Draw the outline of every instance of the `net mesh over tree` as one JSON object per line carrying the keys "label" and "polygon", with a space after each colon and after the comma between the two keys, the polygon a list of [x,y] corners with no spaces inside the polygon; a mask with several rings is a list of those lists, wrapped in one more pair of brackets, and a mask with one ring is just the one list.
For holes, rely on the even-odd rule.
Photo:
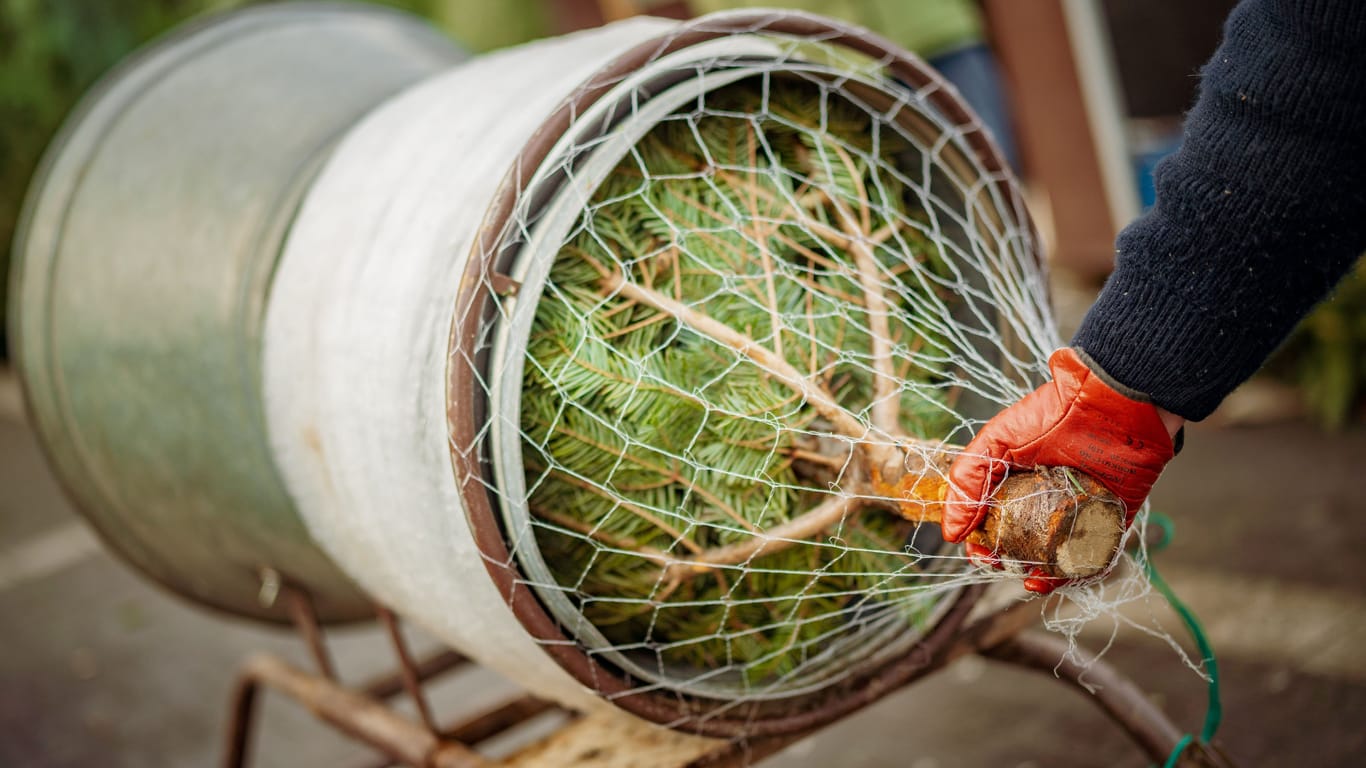
{"label": "net mesh over tree", "polygon": [[[906,142],[874,131],[868,115],[846,102],[798,84],[776,82],[766,95],[747,82],[707,95],[705,112],[668,120],[651,131],[599,189],[580,229],[557,257],[533,327],[521,402],[531,513],[546,524],[535,537],[558,583],[573,589],[586,618],[615,644],[656,650],[662,664],[741,668],[750,682],[797,671],[854,617],[896,611],[900,620],[917,627],[933,607],[910,528],[893,513],[863,514],[860,508],[879,504],[872,492],[845,495],[831,489],[872,480],[850,443],[867,435],[866,421],[887,432],[937,438],[956,425],[942,362],[944,332],[925,320],[928,306],[946,299],[948,271],[923,234],[926,224],[891,162]],[[847,507],[818,543],[761,542],[755,534],[808,515]],[[832,403],[822,410],[802,396],[812,386]],[[855,435],[837,432],[835,407],[854,424]],[[670,563],[674,558],[716,564],[706,568]]]}
{"label": "net mesh over tree", "polygon": [[669,69],[666,56],[651,63],[662,75],[633,86],[625,74],[610,95],[579,114],[523,189],[489,260],[503,276],[487,290],[502,297],[480,326],[487,359],[456,348],[463,365],[483,371],[491,423],[481,448],[493,470],[483,489],[493,498],[512,570],[570,642],[641,689],[723,702],[781,699],[828,688],[908,653],[941,619],[964,587],[998,577],[973,567],[939,536],[937,521],[948,464],[980,424],[1046,379],[1046,356],[1059,345],[1032,230],[1007,171],[987,167],[966,138],[962,115],[945,115],[940,82],[911,88],[880,62],[813,39],[767,35],[768,55],[722,55]]}
{"label": "net mesh over tree", "polygon": [[[1038,305],[1042,288],[1033,264],[1006,264],[1015,254],[982,236],[990,222],[968,220],[963,190],[935,178],[930,148],[885,116],[886,104],[872,105],[817,75],[764,72],[699,95],[694,103],[661,119],[611,168],[565,234],[551,265],[529,329],[519,401],[519,430],[526,496],[518,554],[544,568],[540,590],[578,637],[652,677],[755,692],[813,684],[848,655],[875,652],[886,634],[923,631],[963,571],[931,526],[920,526],[901,515],[885,465],[905,466],[904,452],[932,452],[937,441],[965,441],[974,425],[970,403],[1006,403],[1020,396],[1047,348],[1048,325],[1004,331],[1029,330],[1034,354],[1020,360],[1009,354],[1001,326],[1014,301]],[[936,181],[954,194],[944,201]]]}

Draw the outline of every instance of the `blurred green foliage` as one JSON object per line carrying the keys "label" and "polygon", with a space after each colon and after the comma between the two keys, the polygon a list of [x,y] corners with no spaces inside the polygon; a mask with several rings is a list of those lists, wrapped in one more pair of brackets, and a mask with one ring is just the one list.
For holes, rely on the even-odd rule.
{"label": "blurred green foliage", "polygon": [[[5,357],[5,326],[8,265],[16,225],[25,192],[42,153],[73,106],[101,75],[138,47],[191,17],[251,4],[251,0],[0,0],[0,358]],[[522,42],[547,34],[549,21],[545,0],[384,0],[380,2],[427,17],[469,49],[486,50]]]}
{"label": "blurred green foliage", "polygon": [[1363,257],[1330,297],[1301,323],[1267,366],[1268,374],[1297,386],[1310,417],[1321,426],[1330,429],[1340,429],[1355,420],[1366,419],[1366,257]]}
{"label": "blurred green foliage", "polygon": [[[24,192],[42,151],[75,101],[105,70],[140,43],[193,14],[228,4],[221,0],[0,0],[0,244],[0,276],[7,275],[11,244]],[[4,329],[6,291],[0,291],[0,331]],[[0,332],[0,352],[4,349]]]}

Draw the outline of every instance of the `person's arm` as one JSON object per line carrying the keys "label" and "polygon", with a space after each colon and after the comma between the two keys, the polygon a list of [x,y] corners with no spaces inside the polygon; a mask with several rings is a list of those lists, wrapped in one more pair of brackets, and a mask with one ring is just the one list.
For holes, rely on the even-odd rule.
{"label": "person's arm", "polygon": [[[1182,149],[1157,168],[1157,205],[1118,236],[1116,268],[1072,343],[1049,359],[1052,380],[990,420],[952,465],[943,528],[946,540],[961,541],[982,522],[987,497],[1011,467],[1066,465],[1092,474],[1125,502],[1130,521],[1178,446],[1176,434],[1184,420],[1204,419],[1231,390],[1254,372],[1297,322],[1342,277],[1366,247],[1366,3],[1355,0],[1244,0],[1229,17],[1222,45],[1204,70],[1199,100],[1187,119]],[[1058,582],[1035,578],[1025,581],[1032,591],[1049,592]],[[989,559],[990,552],[970,551],[969,555]]]}
{"label": "person's arm", "polygon": [[1186,120],[1182,148],[1157,168],[1155,208],[1124,230],[1117,240],[1116,269],[1073,340],[1108,376],[1186,419],[1202,420],[1239,384],[1251,376],[1301,319],[1351,267],[1366,248],[1366,4],[1357,0],[1245,0],[1229,16],[1222,45],[1203,70],[1199,99]]}

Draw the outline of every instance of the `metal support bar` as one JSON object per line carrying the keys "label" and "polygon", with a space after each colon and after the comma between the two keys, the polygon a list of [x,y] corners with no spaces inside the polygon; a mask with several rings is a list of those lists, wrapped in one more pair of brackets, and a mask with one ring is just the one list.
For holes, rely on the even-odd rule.
{"label": "metal support bar", "polygon": [[383,605],[377,605],[377,614],[387,633],[399,662],[399,673],[402,684],[415,706],[421,721],[430,733],[439,733],[440,729],[435,722],[428,702],[421,686],[421,681],[404,638],[398,621],[393,612]]}
{"label": "metal support bar", "polygon": [[292,584],[272,569],[266,569],[262,574],[263,584],[269,585],[269,589],[263,589],[263,594],[268,592],[271,602],[283,598],[287,612],[296,630],[303,639],[311,657],[322,675],[329,680],[337,680],[334,664],[324,642],[320,621],[313,602],[307,592]]}
{"label": "metal support bar", "polygon": [[[548,702],[528,696],[514,699],[465,720],[445,730],[442,734],[443,739],[460,743],[472,747],[520,725],[547,711],[558,710],[556,706]],[[386,759],[382,762],[366,764],[365,768],[390,768],[392,761]]]}
{"label": "metal support bar", "polygon": [[[484,768],[487,764],[483,758],[463,744],[443,740],[428,729],[401,716],[379,701],[316,675],[312,675],[270,655],[257,655],[249,659],[243,667],[239,682],[236,712],[249,711],[256,688],[263,686],[274,689],[301,703],[321,720],[400,763],[425,768]],[[247,740],[234,740],[225,756],[225,768],[240,768],[244,763]],[[249,723],[246,728],[230,728],[230,738],[249,730]]]}
{"label": "metal support bar", "polygon": [[[446,650],[414,663],[396,615],[381,605],[376,610],[388,633],[399,662],[399,670],[353,689],[338,683],[308,594],[281,584],[279,592],[321,673],[312,675],[268,654],[251,657],[241,670],[231,701],[223,768],[244,768],[252,735],[254,708],[261,685],[283,693],[341,732],[381,752],[390,761],[421,768],[488,768],[492,764],[472,750],[474,746],[556,707],[530,695],[512,699],[443,730],[436,727],[423,690],[423,681],[469,663],[461,654]],[[1055,674],[1080,689],[1082,676],[1096,688],[1090,698],[1118,723],[1153,760],[1164,762],[1182,734],[1135,684],[1109,665],[1087,654],[1067,659],[1068,648],[1061,639],[1025,631],[1038,621],[1038,602],[1017,602],[962,627],[951,641],[936,648],[927,668],[940,669],[969,652]],[[653,756],[674,767],[717,768],[747,765],[781,749],[811,732],[747,740],[717,741],[679,734],[662,741],[653,729],[650,738],[636,744],[631,720],[599,716],[571,722],[546,740],[518,752],[506,765],[537,765],[538,755],[570,749],[585,768],[616,764],[605,757],[614,752],[627,755],[649,743],[663,751]],[[1185,750],[1178,764],[1184,768],[1229,768],[1228,759],[1199,744]],[[405,690],[413,698],[422,722],[414,722],[381,702]]]}
{"label": "metal support bar", "polygon": [[[1003,643],[1038,622],[1038,603],[1021,601],[982,617],[961,628],[952,641],[941,646],[929,662],[929,671],[940,669],[957,659],[973,653],[982,653]],[[681,768],[738,768],[773,754],[794,742],[811,735],[813,731],[749,740],[738,740],[691,762]]]}
{"label": "metal support bar", "polygon": [[[414,663],[414,669],[419,681],[425,681],[456,669],[469,665],[470,661],[463,655],[446,648]],[[388,699],[404,690],[404,671],[397,670],[373,679],[357,687],[360,692],[377,699]]]}
{"label": "metal support bar", "polygon": [[240,672],[234,683],[229,706],[229,720],[222,762],[223,768],[244,768],[247,764],[249,750],[254,722],[254,715],[258,686],[255,680]]}
{"label": "metal support bar", "polygon": [[480,743],[515,727],[545,712],[559,708],[544,700],[529,696],[516,698],[478,714],[447,730],[443,734],[446,738],[466,744],[472,745]]}
{"label": "metal support bar", "polygon": [[933,668],[940,668],[961,657],[973,653],[982,653],[1009,640],[1037,623],[1039,614],[1039,604],[1032,601],[1019,601],[964,625],[953,638],[952,642],[945,644],[934,657]]}
{"label": "metal support bar", "polygon": [[[1156,763],[1164,764],[1183,736],[1183,732],[1157,707],[1135,683],[1111,665],[1080,648],[1073,649],[1061,638],[1037,632],[1024,632],[985,650],[984,656],[1055,676],[1085,694],[1131,737],[1136,744]],[[1193,742],[1181,755],[1177,764],[1183,768],[1229,768],[1226,758]]]}
{"label": "metal support bar", "polygon": [[[294,586],[272,570],[262,572],[262,597],[272,603],[283,598],[286,610],[318,670],[318,675],[308,674],[272,656],[254,656],[241,669],[232,692],[223,761],[224,768],[243,768],[248,762],[258,691],[263,684],[281,691],[309,709],[315,716],[395,760],[423,768],[469,768],[486,765],[483,759],[463,744],[441,738],[422,689],[422,681],[469,663],[465,656],[446,650],[415,663],[403,637],[397,618],[385,606],[376,607],[399,659],[398,671],[375,679],[357,690],[340,686],[313,602],[307,592]],[[414,724],[379,701],[405,690],[412,696],[423,724]],[[485,731],[495,726],[485,723]]]}

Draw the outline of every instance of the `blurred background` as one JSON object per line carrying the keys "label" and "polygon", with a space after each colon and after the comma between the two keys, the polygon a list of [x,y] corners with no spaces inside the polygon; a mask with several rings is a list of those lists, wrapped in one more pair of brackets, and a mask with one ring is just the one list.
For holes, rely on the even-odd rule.
{"label": "blurred background", "polygon": [[[1179,147],[1181,116],[1194,98],[1197,70],[1219,42],[1221,22],[1235,1],[1109,0],[1014,2],[1007,0],[790,0],[786,3],[740,0],[385,0],[381,3],[421,15],[473,52],[482,52],[639,13],[680,17],[727,8],[764,5],[801,8],[861,23],[926,58],[958,87],[982,116],[1028,186],[1057,272],[1065,318],[1078,315],[1111,268],[1114,234],[1152,201],[1151,171],[1159,160]],[[5,274],[23,194],[45,146],[82,93],[122,57],[177,24],[195,16],[247,5],[243,0],[1,0],[0,5],[0,245],[0,276]],[[1241,393],[1224,415],[1243,420],[1302,415],[1332,429],[1361,418],[1366,397],[1366,287],[1360,269],[1288,342],[1251,394]],[[0,360],[5,358],[4,312],[0,312]]]}
{"label": "blurred background", "polygon": [[[1366,269],[1361,266],[1295,333],[1261,374],[1233,395],[1213,418],[1193,428],[1188,450],[1161,481],[1153,499],[1178,522],[1177,539],[1165,557],[1173,584],[1204,618],[1226,667],[1224,740],[1231,755],[1247,765],[1359,765],[1366,756],[1366,601],[1360,552],[1366,543],[1366,505],[1356,480],[1366,463]],[[1152,201],[1152,168],[1179,145],[1182,113],[1193,102],[1199,67],[1216,47],[1231,0],[804,0],[785,3],[730,0],[394,0],[384,3],[425,17],[470,51],[487,51],[640,13],[682,17],[741,5],[794,7],[853,20],[918,53],[948,77],[981,114],[1023,180],[1049,248],[1056,306],[1066,334],[1077,323],[1112,266],[1114,235]],[[292,638],[203,613],[147,584],[103,553],[63,500],[27,427],[13,374],[6,369],[5,312],[0,310],[0,766],[212,765],[231,671],[248,649],[298,654]],[[1082,701],[1049,682],[972,660],[916,686],[772,760],[773,765],[941,766],[960,765],[1144,765],[1137,752]],[[45,147],[81,95],[121,58],[183,20],[248,4],[229,0],[0,0],[0,277],[4,276],[24,193]],[[1203,706],[1204,686],[1151,638],[1125,636],[1113,653],[1170,711],[1194,729]],[[365,755],[282,703],[269,706],[259,765],[323,764]],[[355,670],[379,670],[385,662],[375,630],[343,632],[338,655]],[[443,688],[440,700],[450,707],[472,707],[505,689],[491,676],[475,671]]]}

